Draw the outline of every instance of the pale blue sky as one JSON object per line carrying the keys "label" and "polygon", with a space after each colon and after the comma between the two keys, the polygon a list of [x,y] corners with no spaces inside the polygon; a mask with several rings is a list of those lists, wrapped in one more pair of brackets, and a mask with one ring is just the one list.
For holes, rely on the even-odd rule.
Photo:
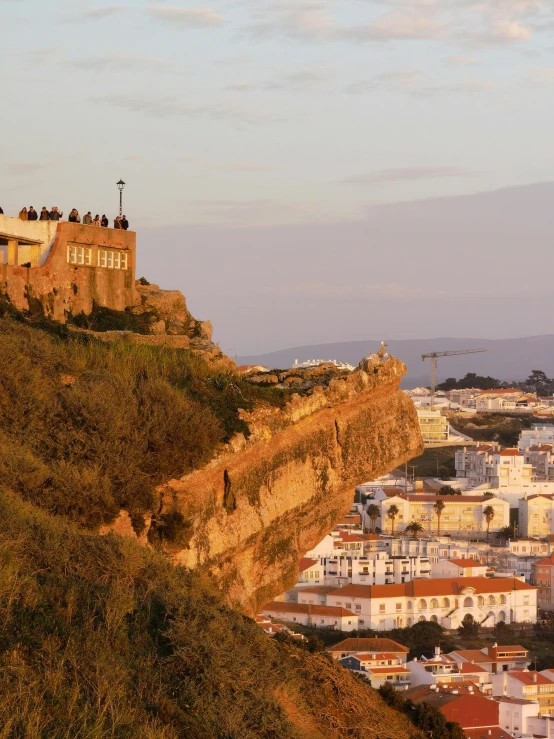
{"label": "pale blue sky", "polygon": [[[125,210],[147,245],[170,261],[175,251],[165,249],[154,227],[217,227],[221,245],[232,244],[240,263],[241,230],[364,223],[370,206],[442,196],[455,196],[552,180],[554,168],[554,4],[553,0],[218,0],[206,3],[181,0],[0,0],[2,133],[0,140],[0,202],[6,213],[16,213],[24,203],[115,214],[118,178],[126,179]],[[202,289],[205,276],[167,269],[167,281],[193,298]],[[279,327],[279,345],[310,340],[311,330],[290,330],[286,323]],[[402,243],[396,277],[376,272],[370,280],[404,285],[417,274],[401,274]],[[258,269],[247,270],[246,277],[260,288],[280,247]],[[253,336],[224,336],[220,340],[243,351],[255,351]],[[317,326],[317,342],[328,329],[330,341],[341,339],[344,325]],[[226,300],[226,318],[244,297],[244,288]],[[143,266],[160,271],[150,252]],[[295,275],[294,284],[309,284],[308,275]],[[230,266],[226,278],[241,283]],[[444,334],[448,326],[437,322],[436,331]],[[186,250],[195,246],[189,242],[172,248]],[[214,295],[215,314],[221,308]]]}

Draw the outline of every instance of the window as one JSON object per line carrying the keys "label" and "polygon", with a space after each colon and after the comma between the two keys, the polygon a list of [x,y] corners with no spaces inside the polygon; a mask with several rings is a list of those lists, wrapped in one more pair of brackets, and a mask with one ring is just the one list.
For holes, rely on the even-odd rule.
{"label": "window", "polygon": [[[128,254],[117,251],[115,252],[98,249],[98,266],[113,269],[128,269]],[[90,256],[89,260],[88,264],[90,264]]]}
{"label": "window", "polygon": [[402,604],[400,603],[396,603],[396,611],[401,611],[402,609]]}
{"label": "window", "polygon": [[379,611],[380,613],[384,613],[386,608],[385,604],[380,604],[379,607]]}
{"label": "window", "polygon": [[350,603],[345,603],[345,608],[350,610],[352,608],[352,604]]}
{"label": "window", "polygon": [[90,266],[92,253],[90,248],[86,247],[72,246],[68,246],[68,262],[72,264],[83,265]]}

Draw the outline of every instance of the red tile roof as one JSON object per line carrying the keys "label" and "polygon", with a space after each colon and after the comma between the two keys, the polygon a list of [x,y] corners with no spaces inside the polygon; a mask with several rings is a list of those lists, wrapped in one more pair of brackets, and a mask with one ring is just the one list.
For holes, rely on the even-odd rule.
{"label": "red tile roof", "polygon": [[518,394],[522,394],[522,391],[515,388],[501,388],[497,389],[485,390],[479,393],[480,396],[487,395],[493,395],[512,394],[516,393]]}
{"label": "red tile roof", "polygon": [[354,656],[361,661],[389,660],[398,660],[398,655],[390,653],[382,653],[384,652],[376,653],[375,652],[371,653],[357,652]]}
{"label": "red tile roof", "polygon": [[302,558],[299,563],[299,573],[303,572],[308,569],[317,564],[319,564],[318,560],[314,560],[309,558]]}
{"label": "red tile roof", "polygon": [[329,594],[329,596],[337,596],[365,598],[410,597],[430,597],[435,596],[460,595],[463,588],[472,588],[476,594],[510,592],[514,590],[537,590],[535,587],[515,578],[460,577],[462,578],[443,578],[414,580],[401,584],[377,585],[356,585],[350,584],[337,589]]}
{"label": "red tile roof", "polygon": [[366,666],[366,671],[371,673],[382,674],[411,674],[411,671],[403,667],[397,666]]}
{"label": "red tile roof", "polygon": [[492,701],[485,697],[480,695],[460,695],[457,700],[449,702],[445,705],[438,708],[448,721],[456,722],[460,724],[464,730],[467,728],[472,728],[498,726],[499,722],[499,705],[496,701]]}
{"label": "red tile roof", "polygon": [[395,496],[410,502],[420,503],[431,502],[436,502],[437,500],[441,500],[453,504],[451,503],[465,504],[469,502],[480,503],[491,500],[491,496],[480,495],[455,495],[421,494],[408,494],[402,493]]}
{"label": "red tile roof", "polygon": [[362,543],[363,539],[358,536],[346,533],[341,531],[337,538],[343,542],[350,543]]}
{"label": "red tile roof", "polygon": [[480,666],[471,662],[462,662],[459,666],[461,674],[466,674],[480,672],[487,673],[487,670]]}
{"label": "red tile roof", "polygon": [[311,586],[313,587],[301,588],[296,588],[298,595],[303,593],[320,594],[326,594],[336,589],[335,586]]}
{"label": "red tile roof", "polygon": [[487,727],[476,729],[465,729],[464,731],[466,739],[512,739],[512,735],[506,731],[497,726],[492,727]]}
{"label": "red tile roof", "polygon": [[448,561],[460,567],[466,568],[467,567],[481,567],[486,566],[477,561],[472,559],[471,559],[462,558],[460,559],[449,559]]}
{"label": "red tile roof", "polygon": [[518,450],[519,449],[511,448],[509,449],[504,449],[504,450],[500,452],[500,456],[520,457],[523,456]]}
{"label": "red tile roof", "polygon": [[350,652],[355,653],[362,652],[384,652],[396,654],[405,654],[409,652],[408,648],[388,638],[368,637],[359,638],[357,637],[350,637],[328,648],[329,652]]}
{"label": "red tile roof", "polygon": [[528,686],[537,685],[552,685],[554,690],[554,682],[538,672],[534,671],[518,670],[511,670],[507,674]]}
{"label": "red tile roof", "polygon": [[487,647],[487,653],[495,659],[510,659],[510,657],[498,657],[499,654],[510,653],[516,653],[525,652],[526,655],[529,650],[521,645],[502,645],[504,646]]}
{"label": "red tile roof", "polygon": [[305,604],[286,603],[274,601],[267,604],[263,609],[264,613],[280,613],[281,615],[288,614],[310,614],[314,616],[334,616],[339,618],[356,616],[355,614],[345,608],[329,606],[321,606]]}

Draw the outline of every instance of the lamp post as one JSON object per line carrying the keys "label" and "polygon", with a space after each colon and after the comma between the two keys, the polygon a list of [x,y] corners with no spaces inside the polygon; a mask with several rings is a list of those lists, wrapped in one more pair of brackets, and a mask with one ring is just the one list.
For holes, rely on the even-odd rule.
{"label": "lamp post", "polygon": [[117,186],[119,190],[120,196],[120,202],[119,215],[122,216],[122,194],[126,183],[121,179],[118,181]]}

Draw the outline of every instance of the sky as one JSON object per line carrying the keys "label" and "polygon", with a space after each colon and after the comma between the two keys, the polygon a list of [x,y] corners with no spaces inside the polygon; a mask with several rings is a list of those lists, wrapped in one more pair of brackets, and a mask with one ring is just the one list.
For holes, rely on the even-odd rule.
{"label": "sky", "polygon": [[[396,339],[438,335],[503,337],[548,331],[551,295],[544,268],[552,267],[548,239],[552,190],[545,184],[553,180],[554,0],[215,0],[205,3],[179,0],[0,0],[2,132],[0,139],[0,207],[15,214],[24,204],[115,215],[118,203],[117,180],[125,179],[124,210],[138,234],[139,266],[152,279],[186,294],[193,314],[212,319],[222,348],[239,354],[269,351],[290,345],[395,334]],[[451,249],[452,242],[487,261],[493,272],[469,268],[463,251]],[[460,227],[467,228],[464,209],[472,207],[471,244],[460,245]],[[525,213],[492,215],[486,210],[493,200],[497,211],[522,203]],[[533,258],[523,272],[505,259]],[[456,214],[448,224],[436,216],[449,208]],[[529,244],[537,220],[545,229]]]}

